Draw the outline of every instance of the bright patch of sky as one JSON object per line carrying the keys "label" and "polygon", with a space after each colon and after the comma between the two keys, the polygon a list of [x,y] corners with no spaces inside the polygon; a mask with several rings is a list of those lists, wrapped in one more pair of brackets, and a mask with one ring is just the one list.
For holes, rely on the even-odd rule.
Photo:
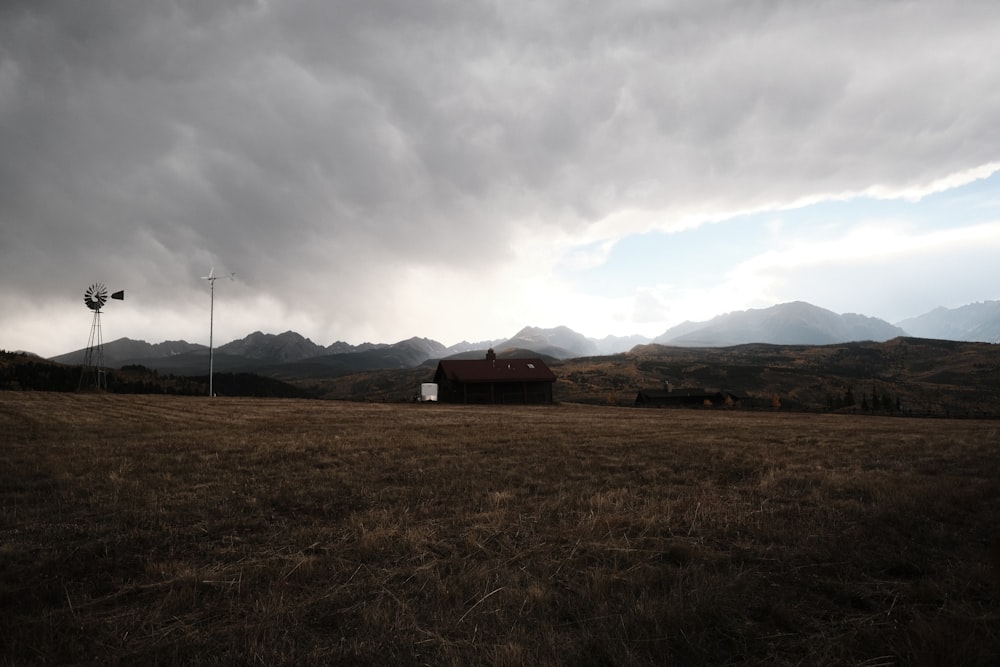
{"label": "bright patch of sky", "polygon": [[[990,255],[998,241],[995,229],[988,224],[1000,221],[1000,172],[954,189],[931,194],[919,199],[882,199],[866,196],[820,202],[791,209],[747,214],[671,233],[656,231],[623,238],[606,251],[603,264],[567,271],[567,277],[578,290],[609,299],[634,294],[637,289],[656,288],[668,304],[672,290],[682,299],[693,292],[707,294],[739,277],[742,271],[763,258],[788,254],[783,264],[796,264],[797,277],[788,275],[789,284],[773,286],[776,298],[811,300],[822,307],[834,307],[821,301],[823,291],[829,300],[846,304],[837,285],[863,291],[850,297],[862,302],[864,292],[889,290],[891,272],[903,269],[909,261],[928,261],[928,266],[895,287],[900,308],[878,307],[897,318],[924,314],[932,304],[909,297],[915,289],[933,292],[936,283],[944,293],[952,281],[963,278],[984,298],[996,298],[999,288]],[[963,244],[962,267],[949,262],[948,242]],[[872,283],[866,291],[856,283],[863,282],[850,274],[859,272]],[[795,290],[794,283],[808,284],[813,291]],[[967,246],[986,241],[979,251]],[[904,311],[907,303],[912,301],[915,312]]]}

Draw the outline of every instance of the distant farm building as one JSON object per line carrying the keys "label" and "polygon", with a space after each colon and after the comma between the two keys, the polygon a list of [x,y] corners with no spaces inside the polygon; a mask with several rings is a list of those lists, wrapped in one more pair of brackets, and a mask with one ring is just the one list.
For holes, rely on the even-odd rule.
{"label": "distant farm building", "polygon": [[439,361],[434,379],[438,387],[438,398],[440,402],[475,404],[551,404],[553,400],[553,387],[556,377],[540,358],[498,359],[491,348],[484,359],[456,359]]}
{"label": "distant farm building", "polygon": [[735,406],[740,404],[744,397],[731,391],[724,390],[716,391],[711,391],[704,389],[695,389],[681,388],[669,389],[648,389],[639,391],[635,400],[635,405],[639,407],[682,407],[705,406]]}

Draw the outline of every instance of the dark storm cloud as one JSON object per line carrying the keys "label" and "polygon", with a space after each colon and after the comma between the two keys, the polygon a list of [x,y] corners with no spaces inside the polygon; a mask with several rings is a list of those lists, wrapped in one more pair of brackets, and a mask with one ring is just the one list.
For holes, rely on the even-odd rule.
{"label": "dark storm cloud", "polygon": [[248,285],[306,304],[347,280],[355,287],[337,303],[346,317],[374,294],[389,300],[405,266],[482,267],[512,261],[523,233],[608,237],[609,217],[627,209],[644,211],[664,225],[693,212],[708,216],[879,186],[905,188],[998,159],[998,48],[991,30],[999,13],[992,3],[880,2],[666,2],[570,3],[245,1],[65,2],[7,2],[0,11],[0,260],[6,288],[61,298],[69,287],[109,273],[168,302],[216,263],[244,272]]}

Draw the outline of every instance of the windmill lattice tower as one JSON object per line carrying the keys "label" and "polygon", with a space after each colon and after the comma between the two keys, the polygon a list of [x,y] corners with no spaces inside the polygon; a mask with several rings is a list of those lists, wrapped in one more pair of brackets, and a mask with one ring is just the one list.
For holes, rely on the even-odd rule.
{"label": "windmill lattice tower", "polygon": [[[101,310],[108,298],[107,288],[101,283],[94,283],[84,292],[84,302],[93,313],[93,317],[82,371],[78,386],[78,390],[93,388],[100,390],[107,390],[107,385],[106,375],[104,367],[103,341],[101,327]],[[119,291],[112,294],[110,298],[124,300],[124,291]]]}

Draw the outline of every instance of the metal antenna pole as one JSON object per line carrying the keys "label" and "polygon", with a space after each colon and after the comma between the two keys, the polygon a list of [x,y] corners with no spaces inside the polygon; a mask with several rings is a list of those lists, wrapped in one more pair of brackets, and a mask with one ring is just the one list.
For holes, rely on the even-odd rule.
{"label": "metal antenna pole", "polygon": [[209,381],[209,397],[214,396],[213,387],[213,375],[214,371],[213,346],[214,320],[214,283],[216,278],[213,276],[208,279],[210,283],[210,341],[209,356],[210,360]]}
{"label": "metal antenna pole", "polygon": [[226,276],[214,276],[214,266],[209,275],[202,278],[210,282],[210,334],[209,357],[210,362],[209,377],[209,397],[214,396],[213,378],[214,374],[214,347],[213,343],[214,329],[214,285],[215,281],[222,277],[226,277],[231,280],[235,278],[235,273],[231,273]]}

